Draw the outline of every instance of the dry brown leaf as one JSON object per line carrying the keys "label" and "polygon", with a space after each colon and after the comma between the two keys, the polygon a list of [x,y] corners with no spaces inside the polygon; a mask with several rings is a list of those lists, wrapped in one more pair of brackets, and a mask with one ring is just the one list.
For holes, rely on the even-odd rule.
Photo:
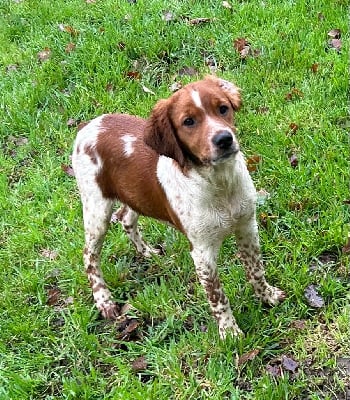
{"label": "dry brown leaf", "polygon": [[171,92],[175,92],[182,88],[182,83],[180,82],[174,82],[169,88],[169,89]]}
{"label": "dry brown leaf", "polygon": [[289,101],[294,99],[298,99],[303,97],[303,92],[296,88],[292,88],[290,92],[285,95],[285,99]]}
{"label": "dry brown leaf", "polygon": [[74,127],[78,125],[78,121],[77,120],[73,118],[69,118],[67,122],[67,126],[71,128],[72,127]]}
{"label": "dry brown leaf", "polygon": [[63,172],[64,172],[69,176],[70,176],[74,177],[75,175],[73,168],[70,166],[65,164],[61,164],[61,168]]}
{"label": "dry brown leaf", "polygon": [[304,292],[304,296],[310,306],[314,308],[321,308],[324,306],[324,302],[323,298],[319,295],[317,286],[313,285],[309,285],[305,290]]}
{"label": "dry brown leaf", "polygon": [[282,365],[283,369],[289,372],[294,373],[295,373],[299,365],[296,361],[291,358],[284,355],[282,355]]}
{"label": "dry brown leaf", "polygon": [[189,67],[185,66],[178,71],[178,75],[181,76],[194,76],[198,75],[198,70],[192,67]]}
{"label": "dry brown leaf", "polygon": [[195,19],[191,19],[187,22],[191,25],[196,25],[200,24],[207,23],[211,22],[213,19],[214,18],[193,18]]}
{"label": "dry brown leaf", "polygon": [[289,128],[286,133],[288,135],[294,135],[297,131],[299,128],[299,126],[295,123],[291,122],[293,123],[290,123]]}
{"label": "dry brown leaf", "polygon": [[291,327],[292,328],[298,330],[302,330],[306,329],[306,320],[295,320],[293,321],[292,321],[290,325]]}
{"label": "dry brown leaf", "polygon": [[336,50],[339,53],[342,47],[342,43],[341,39],[330,39],[328,43],[329,48]]}
{"label": "dry brown leaf", "polygon": [[240,53],[246,46],[250,46],[249,42],[244,38],[238,38],[234,40],[234,44],[233,44],[235,49]]}
{"label": "dry brown leaf", "polygon": [[47,305],[51,306],[55,306],[59,303],[61,295],[61,290],[57,287],[52,287],[48,289],[47,290]]}
{"label": "dry brown leaf", "polygon": [[38,52],[37,56],[39,61],[42,62],[44,62],[50,59],[51,55],[51,49],[47,47],[45,47],[42,51]]}
{"label": "dry brown leaf", "polygon": [[341,30],[339,29],[333,29],[328,32],[328,36],[333,39],[340,39],[341,35]]}
{"label": "dry brown leaf", "polygon": [[126,76],[130,79],[139,80],[141,78],[141,74],[137,71],[131,71],[127,72]]}
{"label": "dry brown leaf", "polygon": [[289,156],[289,161],[290,165],[292,168],[296,168],[297,167],[299,162],[298,158],[296,154],[292,153],[290,157]]}
{"label": "dry brown leaf", "polygon": [[254,349],[244,354],[240,357],[239,357],[238,361],[238,365],[241,365],[245,363],[254,359],[260,352],[260,350],[258,349]]}
{"label": "dry brown leaf", "polygon": [[135,372],[143,371],[147,369],[148,364],[146,359],[145,356],[140,356],[140,357],[134,360],[131,365],[131,369]]}
{"label": "dry brown leaf", "polygon": [[253,172],[257,171],[257,168],[259,164],[261,161],[262,157],[259,155],[252,155],[246,159],[247,168],[249,172]]}
{"label": "dry brown leaf", "polygon": [[42,256],[49,259],[51,261],[56,259],[58,255],[58,252],[56,250],[46,249],[42,249],[40,253],[41,255]]}
{"label": "dry brown leaf", "polygon": [[71,42],[67,44],[65,48],[65,52],[68,54],[74,51],[76,47],[77,46],[73,43]]}
{"label": "dry brown leaf", "polygon": [[314,63],[313,65],[312,63],[311,70],[313,73],[317,73],[318,71],[319,65],[318,63]]}
{"label": "dry brown leaf", "polygon": [[174,16],[172,12],[170,11],[164,11],[162,14],[162,19],[166,22],[170,22],[174,20]]}

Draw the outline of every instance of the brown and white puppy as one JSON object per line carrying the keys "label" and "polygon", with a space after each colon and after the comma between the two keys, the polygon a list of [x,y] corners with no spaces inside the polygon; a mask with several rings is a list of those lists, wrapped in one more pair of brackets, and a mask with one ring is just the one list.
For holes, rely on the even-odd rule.
{"label": "brown and white puppy", "polygon": [[186,235],[191,245],[191,253],[200,282],[205,290],[213,314],[218,324],[220,336],[224,338],[228,331],[236,335],[241,332],[232,314],[229,302],[219,281],[216,261],[219,249],[226,236],[235,234],[241,260],[245,267],[248,280],[253,285],[256,296],[266,303],[275,304],[284,299],[284,292],[266,283],[261,259],[255,209],[256,193],[235,133],[234,113],[240,106],[240,95],[237,87],[225,80],[214,78],[208,78],[187,85],[167,99],[158,101],[148,120],[129,115],[115,114],[103,115],[91,121],[79,131],[74,145],[73,165],[82,200],[85,235],[84,263],[96,305],[105,318],[117,318],[118,310],[104,281],[100,267],[100,252],[109,225],[113,206],[117,201],[123,204],[118,212],[119,219],[138,252],[146,256],[156,252],[143,241],[137,227],[137,222],[139,214],[165,221]]}

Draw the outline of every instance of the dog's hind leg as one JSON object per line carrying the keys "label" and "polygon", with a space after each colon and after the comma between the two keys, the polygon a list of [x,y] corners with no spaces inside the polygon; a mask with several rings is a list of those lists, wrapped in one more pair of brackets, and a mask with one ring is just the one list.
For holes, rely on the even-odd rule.
{"label": "dog's hind leg", "polygon": [[111,294],[105,283],[100,266],[100,257],[102,245],[110,223],[112,208],[114,204],[114,200],[105,199],[98,190],[94,195],[85,196],[82,192],[83,213],[85,236],[85,244],[83,257],[85,269],[91,286],[95,303],[98,309],[104,318],[115,319],[118,315],[118,308],[115,303],[111,300]]}
{"label": "dog's hind leg", "polygon": [[153,254],[159,254],[159,251],[147,245],[144,241],[138,229],[137,225],[139,214],[132,209],[128,205],[123,205],[118,209],[117,214],[117,218],[121,223],[125,232],[134,245],[138,253],[139,253],[146,257],[150,257],[152,253]]}

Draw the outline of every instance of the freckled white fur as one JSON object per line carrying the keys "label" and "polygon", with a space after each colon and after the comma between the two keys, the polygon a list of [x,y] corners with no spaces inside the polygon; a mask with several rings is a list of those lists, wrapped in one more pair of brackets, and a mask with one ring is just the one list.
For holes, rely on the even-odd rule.
{"label": "freckled white fur", "polygon": [[[98,136],[101,132],[102,122],[104,115],[101,116],[96,118],[78,132],[73,151],[72,158],[72,163],[77,183],[81,193],[83,208],[86,210],[93,210],[99,213],[99,217],[106,218],[105,205],[106,200],[102,195],[101,191],[96,182],[96,175],[102,166],[102,161],[96,151],[94,155],[96,163],[91,160],[91,156],[84,151],[85,147],[89,146],[91,152],[95,147]],[[86,216],[90,213],[87,211],[84,215],[84,224],[91,232],[92,226],[99,220],[95,214],[95,218],[87,219]]]}
{"label": "freckled white fur", "polygon": [[226,236],[234,231],[239,222],[245,215],[249,216],[253,214],[255,210],[256,192],[252,181],[247,169],[243,155],[239,152],[236,156],[216,166],[211,166],[205,169],[192,168],[187,177],[183,174],[172,160],[164,156],[160,156],[157,167],[157,176],[166,194],[168,201],[177,214],[191,242],[207,244],[216,241],[221,242]]}
{"label": "freckled white fur", "polygon": [[194,90],[191,91],[191,96],[193,100],[196,107],[203,109],[202,102],[200,98],[200,95],[198,91]]}
{"label": "freckled white fur", "polygon": [[136,137],[131,135],[125,135],[121,137],[121,138],[124,143],[124,154],[129,157],[130,156],[133,154],[134,150],[133,144],[136,140]]}

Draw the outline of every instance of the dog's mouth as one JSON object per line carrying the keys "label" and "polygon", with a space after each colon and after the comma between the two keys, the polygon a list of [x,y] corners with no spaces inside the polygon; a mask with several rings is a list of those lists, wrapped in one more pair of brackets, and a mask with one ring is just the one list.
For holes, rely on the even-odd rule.
{"label": "dog's mouth", "polygon": [[228,149],[226,150],[220,154],[216,157],[212,159],[210,163],[213,165],[215,165],[226,162],[227,161],[232,158],[234,158],[236,154],[240,151],[239,146],[235,146]]}

